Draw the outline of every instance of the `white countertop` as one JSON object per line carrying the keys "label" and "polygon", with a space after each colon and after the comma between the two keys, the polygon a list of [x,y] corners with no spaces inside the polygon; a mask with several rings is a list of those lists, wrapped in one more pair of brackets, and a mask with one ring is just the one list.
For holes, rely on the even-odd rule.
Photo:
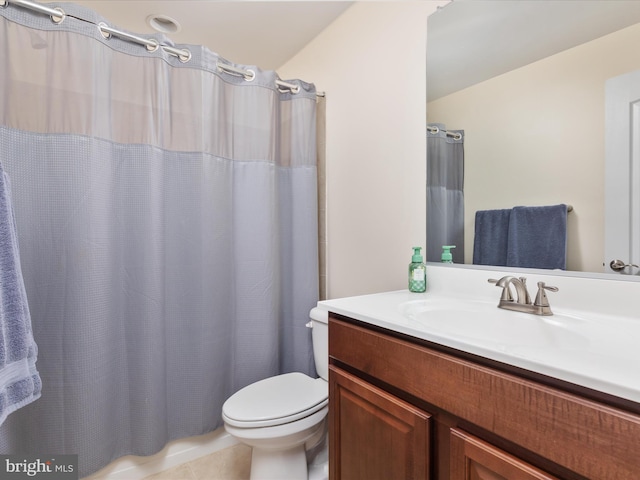
{"label": "white countertop", "polygon": [[[542,374],[629,400],[640,403],[640,322],[638,304],[640,296],[640,284],[624,285],[584,283],[585,279],[550,277],[529,278],[531,298],[535,295],[535,281],[543,279],[550,285],[562,285],[558,293],[549,294],[554,315],[548,317],[516,312],[497,308],[500,291],[492,285],[487,286],[486,278],[497,278],[505,272],[477,272],[469,274],[460,270],[431,268],[427,272],[433,286],[426,293],[416,294],[405,290],[322,301],[317,304],[319,308],[397,332]],[[606,300],[616,301],[621,289],[623,295],[632,295],[622,307],[610,309],[616,313],[611,315],[604,307],[599,309],[592,297],[595,291]],[[571,298],[572,292],[589,297],[591,302],[589,311],[566,307],[577,298]],[[618,293],[608,295],[609,288]],[[451,289],[452,280],[457,288]],[[565,298],[559,300],[564,290]]]}

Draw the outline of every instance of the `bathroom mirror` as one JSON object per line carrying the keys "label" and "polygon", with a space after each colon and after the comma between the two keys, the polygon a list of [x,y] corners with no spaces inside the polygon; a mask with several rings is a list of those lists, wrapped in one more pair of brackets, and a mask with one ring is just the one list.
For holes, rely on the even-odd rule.
{"label": "bathroom mirror", "polygon": [[566,203],[574,208],[568,215],[567,271],[606,273],[604,253],[605,197],[605,83],[608,79],[640,69],[640,55],[635,47],[640,43],[640,2],[620,0],[553,0],[455,0],[428,17],[427,70],[427,123],[443,123],[449,130],[464,130],[465,173],[464,186],[465,265],[472,262],[475,211],[480,210],[510,208],[517,205],[547,205]]}

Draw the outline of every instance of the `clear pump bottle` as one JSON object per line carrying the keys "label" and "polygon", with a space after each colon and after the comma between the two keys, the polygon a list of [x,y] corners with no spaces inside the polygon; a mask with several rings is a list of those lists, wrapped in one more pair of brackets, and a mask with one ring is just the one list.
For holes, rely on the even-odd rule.
{"label": "clear pump bottle", "polygon": [[408,284],[410,292],[420,293],[426,291],[426,266],[423,262],[423,258],[421,254],[421,247],[413,247],[414,252],[411,263],[409,265],[409,280]]}

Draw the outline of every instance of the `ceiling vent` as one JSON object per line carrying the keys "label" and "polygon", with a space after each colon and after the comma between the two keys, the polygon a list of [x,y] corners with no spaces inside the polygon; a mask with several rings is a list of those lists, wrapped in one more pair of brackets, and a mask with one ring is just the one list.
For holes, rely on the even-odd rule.
{"label": "ceiling vent", "polygon": [[155,30],[164,34],[175,34],[181,30],[181,25],[174,19],[166,15],[158,14],[152,14],[147,17],[146,21],[149,26]]}

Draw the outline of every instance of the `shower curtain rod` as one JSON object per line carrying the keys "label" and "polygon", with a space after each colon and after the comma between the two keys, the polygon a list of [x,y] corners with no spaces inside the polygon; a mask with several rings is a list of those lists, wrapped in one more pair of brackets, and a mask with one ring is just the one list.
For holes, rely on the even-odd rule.
{"label": "shower curtain rod", "polygon": [[44,14],[49,15],[54,23],[61,23],[66,17],[65,13],[60,7],[51,8],[41,4],[27,0],[0,0],[0,7],[6,7],[10,3],[39,12]]}
{"label": "shower curtain rod", "polygon": [[427,126],[427,129],[429,133],[436,134],[441,131],[447,135],[445,136],[452,138],[456,140],[461,140],[463,135],[457,132],[451,132],[444,130],[440,129],[439,127],[431,126]]}
{"label": "shower curtain rod", "polygon": [[[191,52],[187,49],[178,49],[167,45],[161,44],[156,40],[152,38],[148,39],[114,29],[101,21],[97,26],[103,37],[107,39],[113,36],[140,44],[146,47],[149,52],[155,52],[159,47],[168,53],[177,57],[183,63],[188,62],[191,58]],[[13,4],[19,6],[50,16],[52,21],[57,24],[62,23],[66,18],[66,14],[62,8],[58,7],[53,8],[28,0],[0,0],[0,7],[5,7],[9,4]],[[250,69],[243,69],[217,61],[216,64],[217,69],[226,73],[234,75],[242,76],[244,80],[250,82],[255,78],[255,72]],[[295,84],[276,79],[275,82],[278,88],[282,92],[287,90],[294,94],[300,93],[300,85]],[[321,97],[325,96],[325,92],[317,92],[316,96]]]}

